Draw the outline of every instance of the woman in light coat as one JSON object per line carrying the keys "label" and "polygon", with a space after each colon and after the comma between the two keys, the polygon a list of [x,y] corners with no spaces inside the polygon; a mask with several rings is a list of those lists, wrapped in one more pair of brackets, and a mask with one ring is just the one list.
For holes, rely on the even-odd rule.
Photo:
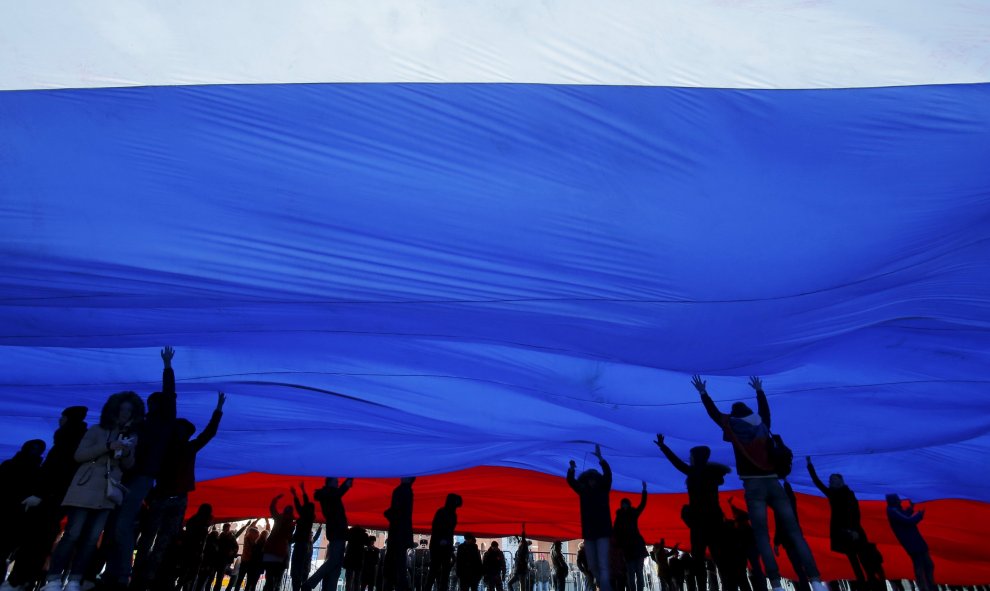
{"label": "woman in light coat", "polygon": [[102,410],[99,425],[90,428],[81,441],[73,457],[79,465],[62,503],[66,510],[68,521],[62,538],[52,553],[47,581],[42,591],[61,591],[64,571],[69,568],[69,578],[64,591],[79,591],[81,581],[110,512],[116,505],[115,500],[108,495],[112,483],[119,483],[124,469],[133,466],[136,437],[131,434],[144,417],[144,402],[133,392],[120,392],[110,396]]}

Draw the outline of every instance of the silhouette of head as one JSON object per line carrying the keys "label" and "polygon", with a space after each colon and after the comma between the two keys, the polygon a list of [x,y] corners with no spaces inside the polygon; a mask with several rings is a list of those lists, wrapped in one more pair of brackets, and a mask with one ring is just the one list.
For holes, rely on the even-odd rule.
{"label": "silhouette of head", "polygon": [[497,541],[493,540],[490,545],[490,548],[497,549],[499,548],[499,545]]}
{"label": "silhouette of head", "polygon": [[620,508],[628,510],[632,507],[630,499],[627,498],[623,498],[620,502]]}
{"label": "silhouette of head", "polygon": [[325,486],[329,488],[339,488],[339,482],[338,478],[334,477],[325,477]]}
{"label": "silhouette of head", "polygon": [[68,423],[83,423],[85,420],[88,412],[88,408],[84,406],[73,406],[65,408],[62,412],[59,422],[60,427]]}
{"label": "silhouette of head", "polygon": [[208,503],[202,503],[198,508],[196,514],[201,517],[210,518],[212,515],[212,505]]}
{"label": "silhouette of head", "polygon": [[231,524],[228,522],[229,523],[224,523],[222,526],[222,532],[227,533],[225,532],[229,532],[231,528]]}
{"label": "silhouette of head", "polygon": [[901,507],[901,500],[898,494],[892,493],[886,494],[886,499],[888,506],[895,507]]}
{"label": "silhouette of head", "polygon": [[416,477],[412,476],[406,476],[408,477],[404,477],[400,478],[400,483],[403,484],[411,484],[415,482]]}
{"label": "silhouette of head", "polygon": [[138,395],[131,391],[117,392],[110,396],[102,408],[99,426],[107,430],[112,430],[123,426],[136,424],[143,420],[144,412],[144,403]]}
{"label": "silhouette of head", "polygon": [[697,446],[690,449],[690,464],[697,466],[703,465],[707,463],[711,455],[711,449],[707,446]]}
{"label": "silhouette of head", "polygon": [[465,540],[465,543],[475,543],[476,539],[474,535],[470,533],[464,533],[463,536]]}
{"label": "silhouette of head", "polygon": [[830,475],[829,480],[829,488],[840,488],[845,486],[844,478],[841,474],[835,473]]}
{"label": "silhouette of head", "polygon": [[589,488],[596,488],[601,485],[603,477],[601,473],[594,469],[590,469],[583,472],[578,478],[579,484]]}
{"label": "silhouette of head", "polygon": [[181,441],[188,441],[195,432],[195,427],[192,422],[183,418],[175,419],[173,430],[173,432],[176,438]]}
{"label": "silhouette of head", "polygon": [[453,493],[449,493],[446,498],[445,506],[449,508],[456,508],[461,507],[463,503],[462,498],[460,495]]}
{"label": "silhouette of head", "polygon": [[282,516],[288,519],[292,519],[293,517],[293,509],[291,505],[288,505],[283,508],[282,512]]}
{"label": "silhouette of head", "polygon": [[736,402],[732,404],[730,415],[735,418],[740,418],[748,416],[753,414],[752,410],[749,406],[742,402]]}
{"label": "silhouette of head", "polygon": [[46,447],[46,443],[42,440],[38,439],[34,439],[26,442],[22,445],[21,452],[22,453],[40,458],[44,454]]}

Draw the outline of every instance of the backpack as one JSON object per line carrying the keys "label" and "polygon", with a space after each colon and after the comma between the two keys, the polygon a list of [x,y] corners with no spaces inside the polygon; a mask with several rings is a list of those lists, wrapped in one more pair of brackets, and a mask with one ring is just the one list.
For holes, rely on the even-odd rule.
{"label": "backpack", "polygon": [[781,436],[776,434],[770,433],[770,437],[768,441],[768,453],[770,461],[774,470],[780,478],[785,478],[789,476],[792,471],[794,454],[792,450],[786,446]]}

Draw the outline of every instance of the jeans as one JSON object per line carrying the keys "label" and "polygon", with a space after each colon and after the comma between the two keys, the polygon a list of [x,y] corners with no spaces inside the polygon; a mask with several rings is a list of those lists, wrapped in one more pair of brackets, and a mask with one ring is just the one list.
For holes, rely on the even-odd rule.
{"label": "jeans", "polygon": [[134,566],[134,578],[145,582],[154,580],[156,574],[174,537],[181,531],[187,504],[187,495],[181,495],[154,500],[150,506],[147,526],[142,531],[138,546],[137,559]]}
{"label": "jeans", "polygon": [[339,580],[345,549],[345,539],[335,539],[330,541],[327,549],[325,561],[308,580],[304,583],[304,587],[312,589],[319,583],[322,582],[322,591],[336,591],[338,578]]}
{"label": "jeans", "polygon": [[154,483],[153,477],[148,476],[136,476],[128,484],[128,490],[116,512],[112,548],[107,559],[105,578],[126,584],[131,574],[131,562],[133,557],[136,539],[136,526],[139,513],[146,496],[150,491]]}
{"label": "jeans", "polygon": [[808,577],[812,580],[818,580],[820,576],[816,563],[806,542],[786,493],[778,480],[772,476],[767,478],[744,478],[743,482],[747,507],[753,528],[757,546],[766,569],[766,575],[770,580],[772,587],[777,588],[781,586],[780,573],[769,535],[767,515],[768,506],[773,509],[777,528],[782,528],[792,543],[798,559]]}
{"label": "jeans", "polygon": [[609,569],[610,551],[610,541],[609,537],[602,537],[591,539],[585,539],[584,544],[587,561],[590,570],[594,576],[598,584],[600,591],[611,591],[611,582]]}
{"label": "jeans", "polygon": [[111,510],[109,509],[89,509],[77,507],[67,507],[68,521],[62,538],[52,553],[48,576],[49,580],[60,578],[71,560],[70,579],[77,580],[82,579]]}

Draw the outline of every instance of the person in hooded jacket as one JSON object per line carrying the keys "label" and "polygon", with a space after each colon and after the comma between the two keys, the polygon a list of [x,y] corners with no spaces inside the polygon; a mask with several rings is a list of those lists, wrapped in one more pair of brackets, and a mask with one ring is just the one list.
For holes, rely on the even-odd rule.
{"label": "person in hooded jacket", "polygon": [[0,528],[0,565],[0,583],[5,582],[7,571],[7,560],[20,544],[21,534],[26,524],[25,506],[24,502],[37,487],[41,476],[42,457],[47,446],[43,440],[34,439],[24,443],[20,449],[14,456],[0,464],[0,480],[4,485],[0,490]]}
{"label": "person in hooded jacket", "polygon": [[600,591],[611,591],[609,568],[610,556],[610,540],[612,532],[612,522],[609,497],[612,481],[612,474],[609,464],[603,459],[600,446],[596,444],[594,455],[598,458],[602,471],[591,469],[585,471],[575,479],[576,462],[571,459],[567,475],[567,484],[579,495],[582,533],[588,564],[599,586]]}
{"label": "person in hooded jacket", "polygon": [[461,507],[463,502],[461,496],[450,492],[446,497],[445,504],[436,511],[432,523],[430,545],[430,551],[431,561],[425,587],[426,591],[432,591],[435,582],[437,585],[437,591],[448,591],[451,568],[453,564],[454,540],[454,534],[457,523],[456,509]]}
{"label": "person in hooded jacket", "polygon": [[154,484],[172,436],[173,425],[176,418],[176,401],[175,378],[171,363],[175,353],[172,347],[166,346],[159,352],[163,363],[162,390],[151,394],[147,400],[148,414],[136,431],[138,442],[135,452],[135,462],[133,467],[125,472],[124,484],[127,489],[122,503],[113,513],[106,529],[113,535],[104,536],[104,544],[107,548],[107,562],[103,580],[118,588],[125,588],[129,581],[132,567],[131,563],[137,538],[137,520],[143,504]]}
{"label": "person in hooded jacket", "polygon": [[500,548],[498,542],[493,540],[483,556],[483,578],[485,582],[486,591],[503,591],[503,583],[506,573],[506,562],[505,557]]}
{"label": "person in hooded jacket", "polygon": [[644,578],[644,561],[648,554],[645,540],[639,531],[638,522],[639,517],[645,509],[648,497],[645,480],[642,484],[640,504],[634,508],[628,498],[623,498],[620,503],[620,508],[616,511],[614,523],[614,537],[625,561],[626,581],[626,590],[631,591],[643,591],[645,585]]}
{"label": "person in hooded jacket", "polygon": [[384,591],[391,591],[395,588],[399,591],[408,591],[409,587],[406,560],[407,551],[414,546],[412,523],[414,496],[412,487],[416,477],[403,477],[392,493],[390,507],[383,513],[388,521],[388,540],[384,560]]}
{"label": "person in hooded jacket", "polygon": [[21,501],[24,521],[15,561],[8,580],[3,585],[4,591],[33,587],[42,577],[44,564],[54,545],[61,528],[61,521],[65,514],[65,509],[61,504],[78,466],[74,455],[87,430],[86,417],[88,410],[86,406],[73,406],[63,409],[59,419],[59,426],[54,435],[54,444],[41,465],[39,475],[28,495]]}
{"label": "person in hooded jacket", "polygon": [[218,392],[216,406],[206,427],[194,439],[195,426],[187,419],[177,419],[173,422],[171,439],[162,459],[155,486],[149,497],[149,510],[148,517],[142,528],[131,582],[132,591],[143,591],[156,577],[156,573],[174,537],[180,532],[188,503],[188,494],[195,489],[195,466],[197,455],[216,435],[223,413],[226,396],[223,392]]}
{"label": "person in hooded jacket", "polygon": [[793,542],[799,561],[810,578],[813,591],[826,591],[826,586],[822,583],[817,565],[793,512],[771,458],[771,417],[769,405],[760,377],[751,377],[749,384],[756,392],[758,412],[754,413],[744,402],[734,402],[730,414],[723,414],[707,392],[705,381],[695,374],[692,381],[709,416],[723,430],[723,440],[731,443],[735,456],[737,473],[743,483],[746,503],[760,555],[774,591],[782,590],[780,573],[769,535],[767,508],[773,509],[777,526],[784,529],[787,536]]}
{"label": "person in hooded jacket", "polygon": [[815,485],[828,499],[830,508],[830,545],[833,552],[844,554],[849,561],[858,585],[865,586],[866,578],[863,566],[862,554],[868,540],[861,523],[861,516],[859,504],[855,494],[846,484],[841,474],[830,474],[828,487],[823,483],[816,472],[812,459],[809,455],[806,459],[807,469]]}
{"label": "person in hooded jacket", "polygon": [[124,470],[133,466],[136,437],[126,435],[144,418],[144,402],[133,392],[127,391],[111,395],[103,407],[99,424],[88,430],[75,452],[74,457],[79,465],[62,502],[69,517],[62,538],[52,553],[44,591],[61,591],[63,574],[68,569],[69,575],[65,591],[79,591],[81,582],[110,512],[120,500],[107,495],[116,489]]}
{"label": "person in hooded jacket", "polygon": [[470,533],[465,533],[463,542],[456,549],[456,567],[460,591],[477,591],[483,574],[483,564],[481,554],[475,536]]}

